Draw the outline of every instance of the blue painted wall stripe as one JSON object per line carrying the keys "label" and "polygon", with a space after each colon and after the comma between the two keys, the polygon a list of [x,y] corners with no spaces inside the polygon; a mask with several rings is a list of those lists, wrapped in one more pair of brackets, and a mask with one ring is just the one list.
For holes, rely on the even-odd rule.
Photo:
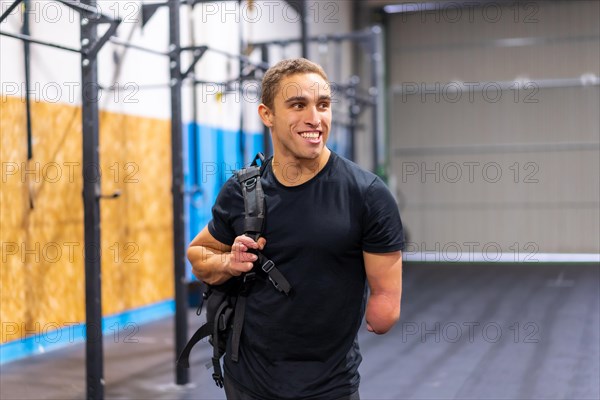
{"label": "blue painted wall stripe", "polygon": [[[85,342],[86,324],[65,322],[61,325],[54,323],[41,327],[41,333],[23,338],[17,339],[0,345],[0,365],[34,355],[41,354],[76,343]],[[140,325],[173,315],[175,308],[175,300],[167,300],[102,318],[102,335],[115,337],[119,334],[119,340],[134,340]],[[10,323],[3,322],[2,327],[6,336]]]}
{"label": "blue painted wall stripe", "polygon": [[[193,124],[189,122],[186,126],[186,140],[184,140],[184,151],[186,155],[184,171],[186,175],[184,180],[185,184],[186,200],[186,240],[191,240],[208,222],[211,218],[211,209],[222,186],[234,171],[249,163],[256,153],[263,150],[263,139],[262,132],[244,132],[242,136],[238,130],[227,130],[199,124],[195,126],[198,138],[194,138]],[[189,267],[186,272],[188,279],[194,280]],[[241,141],[245,144],[245,155],[241,151]],[[200,192],[192,193],[194,188],[199,188]],[[196,148],[192,148],[195,144]]]}

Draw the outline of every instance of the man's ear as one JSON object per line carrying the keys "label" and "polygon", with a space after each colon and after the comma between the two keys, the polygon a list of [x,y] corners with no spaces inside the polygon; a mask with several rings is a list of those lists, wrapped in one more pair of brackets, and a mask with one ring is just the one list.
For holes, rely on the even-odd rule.
{"label": "man's ear", "polygon": [[258,112],[261,119],[264,125],[270,128],[272,127],[273,123],[273,114],[272,112],[265,104],[261,103],[258,107]]}

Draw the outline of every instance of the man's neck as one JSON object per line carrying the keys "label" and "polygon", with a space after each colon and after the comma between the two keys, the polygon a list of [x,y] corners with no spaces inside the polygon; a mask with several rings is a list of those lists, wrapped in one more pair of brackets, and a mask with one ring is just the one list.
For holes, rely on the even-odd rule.
{"label": "man's neck", "polygon": [[308,181],[316,176],[326,165],[331,155],[331,151],[326,147],[318,158],[311,160],[286,159],[286,157],[281,157],[275,154],[272,161],[273,172],[277,180],[284,186],[298,186]]}

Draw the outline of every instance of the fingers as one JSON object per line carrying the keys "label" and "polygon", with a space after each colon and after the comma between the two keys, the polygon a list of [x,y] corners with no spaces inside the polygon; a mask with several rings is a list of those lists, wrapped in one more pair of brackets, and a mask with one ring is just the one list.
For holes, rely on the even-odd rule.
{"label": "fingers", "polygon": [[232,256],[234,257],[234,261],[236,262],[245,263],[243,262],[248,262],[252,263],[258,259],[258,257],[254,254],[249,252],[243,251],[245,252],[232,252]]}
{"label": "fingers", "polygon": [[260,237],[257,242],[259,250],[263,250],[266,244],[266,239],[262,237]]}
{"label": "fingers", "polygon": [[253,268],[254,262],[259,258],[254,254],[249,252],[250,249],[255,249],[262,250],[266,244],[266,240],[263,238],[259,238],[258,243],[248,236],[242,235],[235,238],[234,242],[231,249],[231,253],[229,269],[230,274],[234,276],[238,276],[243,273],[249,271]]}
{"label": "fingers", "polygon": [[234,241],[234,245],[242,245],[246,247],[246,249],[250,248],[257,249],[258,247],[258,243],[256,242],[251,238],[245,235],[239,235]]}

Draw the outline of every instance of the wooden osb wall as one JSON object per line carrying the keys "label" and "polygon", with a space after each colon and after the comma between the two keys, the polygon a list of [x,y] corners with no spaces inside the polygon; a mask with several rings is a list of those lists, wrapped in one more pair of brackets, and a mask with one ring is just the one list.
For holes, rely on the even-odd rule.
{"label": "wooden osb wall", "polygon": [[[0,118],[1,193],[0,200],[1,229],[0,316],[3,328],[0,344],[36,332],[42,332],[85,321],[83,200],[81,108],[60,104],[36,103],[32,104],[33,138],[33,160],[27,161],[25,105],[20,98],[3,97]],[[121,196],[113,200],[101,200],[101,234],[103,315],[110,315],[173,297],[172,203],[171,196],[170,121],[103,112],[100,116],[100,153],[103,194],[121,191]]]}

